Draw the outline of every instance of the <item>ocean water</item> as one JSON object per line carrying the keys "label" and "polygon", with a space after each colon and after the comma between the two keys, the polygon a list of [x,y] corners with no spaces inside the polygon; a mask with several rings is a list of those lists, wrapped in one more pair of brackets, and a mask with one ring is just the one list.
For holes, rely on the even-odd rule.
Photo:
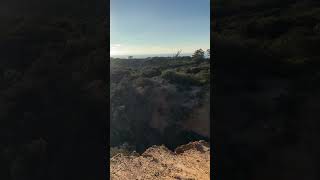
{"label": "ocean water", "polygon": [[[141,58],[156,57],[172,57],[176,55],[172,53],[173,54],[149,54],[133,55],[114,55],[109,57],[118,58],[129,58],[127,57],[132,56],[134,58]],[[179,56],[181,57],[182,56],[192,56],[192,53],[181,53]]]}

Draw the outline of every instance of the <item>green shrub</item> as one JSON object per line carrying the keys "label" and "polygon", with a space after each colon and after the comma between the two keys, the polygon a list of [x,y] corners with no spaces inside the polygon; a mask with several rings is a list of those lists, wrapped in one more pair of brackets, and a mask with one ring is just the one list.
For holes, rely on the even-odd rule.
{"label": "green shrub", "polygon": [[198,79],[201,84],[208,84],[206,83],[210,82],[210,71],[206,70],[204,70],[200,71],[198,74],[197,73],[195,77]]}
{"label": "green shrub", "polygon": [[162,78],[166,79],[168,81],[171,83],[177,84],[185,86],[196,86],[201,85],[201,82],[196,79],[192,76],[183,73],[179,73],[172,71],[167,71],[162,74]]}
{"label": "green shrub", "polygon": [[148,69],[143,71],[142,74],[143,77],[148,77],[149,78],[161,75],[161,71],[157,68],[151,68],[153,69]]}
{"label": "green shrub", "polygon": [[193,74],[197,73],[201,71],[201,68],[197,67],[193,67],[189,68],[185,71],[188,73],[192,73]]}

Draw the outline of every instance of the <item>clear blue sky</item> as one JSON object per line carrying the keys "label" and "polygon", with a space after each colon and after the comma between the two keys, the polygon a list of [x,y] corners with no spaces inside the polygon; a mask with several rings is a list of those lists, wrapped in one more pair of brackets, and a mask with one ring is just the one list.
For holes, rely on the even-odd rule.
{"label": "clear blue sky", "polygon": [[181,49],[182,49],[182,53],[190,53],[197,49],[201,48],[205,50],[210,48],[210,0],[111,0],[110,13],[111,11],[110,24],[111,28],[110,31],[111,55],[125,55],[148,54],[174,53]]}

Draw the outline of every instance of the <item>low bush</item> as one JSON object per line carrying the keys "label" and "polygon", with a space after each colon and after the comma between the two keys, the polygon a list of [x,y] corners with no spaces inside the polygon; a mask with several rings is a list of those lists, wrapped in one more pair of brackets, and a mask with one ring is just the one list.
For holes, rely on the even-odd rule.
{"label": "low bush", "polygon": [[153,68],[151,69],[145,70],[142,74],[143,77],[148,77],[149,78],[161,75],[161,71],[157,68]]}
{"label": "low bush", "polygon": [[187,86],[197,86],[201,85],[201,82],[195,78],[193,76],[182,73],[177,73],[173,71],[166,71],[162,73],[162,77],[171,83],[176,84]]}

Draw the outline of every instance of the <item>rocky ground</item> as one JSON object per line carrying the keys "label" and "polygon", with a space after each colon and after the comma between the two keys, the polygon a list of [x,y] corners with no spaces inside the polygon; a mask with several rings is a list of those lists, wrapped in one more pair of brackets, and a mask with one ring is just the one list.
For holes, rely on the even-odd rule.
{"label": "rocky ground", "polygon": [[171,180],[175,179],[184,180],[210,180],[210,145],[204,141],[196,141],[177,147],[174,152],[169,150],[164,146],[153,146],[149,148],[141,155],[134,153],[127,155],[120,153],[114,156],[110,160],[110,176],[112,180],[152,180]]}

